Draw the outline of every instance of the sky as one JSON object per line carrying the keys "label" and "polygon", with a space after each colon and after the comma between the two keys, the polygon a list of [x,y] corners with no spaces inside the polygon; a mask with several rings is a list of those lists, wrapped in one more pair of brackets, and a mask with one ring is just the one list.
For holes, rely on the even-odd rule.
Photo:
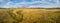
{"label": "sky", "polygon": [[42,8],[40,7],[47,8],[58,7],[60,7],[60,0],[0,0],[0,7],[3,8],[26,8],[24,7],[28,8],[32,8],[35,7],[33,8],[37,7],[35,8],[39,7]]}

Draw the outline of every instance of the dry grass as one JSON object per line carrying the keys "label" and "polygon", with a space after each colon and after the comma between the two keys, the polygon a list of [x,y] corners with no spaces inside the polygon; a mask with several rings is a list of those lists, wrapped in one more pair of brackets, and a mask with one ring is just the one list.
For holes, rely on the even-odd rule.
{"label": "dry grass", "polygon": [[[5,13],[4,11],[5,17],[6,15],[6,18],[0,21],[0,23],[3,23],[1,22],[6,23],[60,23],[60,11],[57,9],[48,10],[46,9],[7,9]],[[6,21],[7,18],[8,21]],[[8,19],[7,17],[8,15]],[[8,13],[8,14],[7,15],[7,13]],[[0,16],[0,18],[1,18],[1,17]],[[5,20],[5,21],[4,22],[4,20]]]}

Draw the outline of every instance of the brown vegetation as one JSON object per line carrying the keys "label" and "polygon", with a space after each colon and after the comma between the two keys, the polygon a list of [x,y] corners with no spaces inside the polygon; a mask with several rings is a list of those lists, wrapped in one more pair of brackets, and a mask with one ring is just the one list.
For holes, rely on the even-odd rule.
{"label": "brown vegetation", "polygon": [[60,23],[60,10],[59,12],[60,9],[0,9],[0,23]]}

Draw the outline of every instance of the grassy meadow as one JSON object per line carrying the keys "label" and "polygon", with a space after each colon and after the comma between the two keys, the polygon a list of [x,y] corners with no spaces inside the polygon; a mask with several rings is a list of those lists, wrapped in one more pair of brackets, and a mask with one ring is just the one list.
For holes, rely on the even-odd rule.
{"label": "grassy meadow", "polygon": [[0,23],[60,23],[60,9],[31,9],[19,8],[20,9],[17,8],[13,9],[15,8],[11,9],[0,9]]}

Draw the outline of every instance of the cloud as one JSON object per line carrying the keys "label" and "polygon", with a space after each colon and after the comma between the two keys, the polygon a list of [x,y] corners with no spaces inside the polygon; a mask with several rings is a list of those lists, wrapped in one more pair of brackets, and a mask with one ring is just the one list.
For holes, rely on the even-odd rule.
{"label": "cloud", "polygon": [[13,2],[9,2],[7,3],[2,7],[4,7],[7,8],[5,7],[9,8],[13,6],[15,4]]}
{"label": "cloud", "polygon": [[0,0],[0,2],[8,2],[10,0]]}
{"label": "cloud", "polygon": [[56,7],[60,6],[59,4],[60,4],[60,3],[58,3],[54,4],[56,3],[51,3],[44,1],[39,1],[29,2],[25,2],[15,3],[8,0],[8,2],[2,7],[7,8],[13,8],[24,7],[29,7],[27,8],[34,7]]}
{"label": "cloud", "polygon": [[5,0],[0,0],[0,2],[4,1]]}
{"label": "cloud", "polygon": [[39,5],[41,3],[37,2],[39,3],[35,2],[28,3],[24,2],[18,3],[9,2],[5,5],[3,6],[5,7],[9,7],[7,8],[14,7],[27,7],[35,5]]}

